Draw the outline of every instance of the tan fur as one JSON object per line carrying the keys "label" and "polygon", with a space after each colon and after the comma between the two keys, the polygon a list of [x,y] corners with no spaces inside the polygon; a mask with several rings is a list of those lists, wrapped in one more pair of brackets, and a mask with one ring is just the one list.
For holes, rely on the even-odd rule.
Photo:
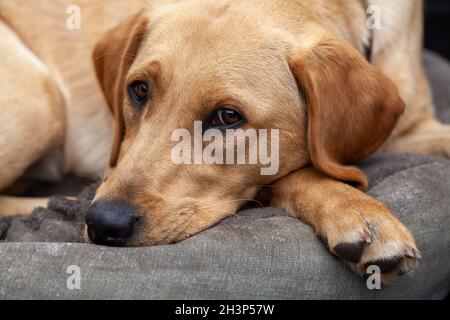
{"label": "tan fur", "polygon": [[23,216],[29,215],[32,210],[39,207],[46,207],[48,202],[48,198],[20,198],[14,197],[0,196],[0,218],[10,216],[12,212],[15,215],[25,215]]}
{"label": "tan fur", "polygon": [[365,60],[357,50],[337,39],[329,38],[324,38],[306,48],[299,49],[299,53],[292,58],[292,69],[305,93],[308,107],[308,143],[311,160],[315,167],[332,177],[353,184],[363,190],[367,189],[367,180],[362,172],[355,168],[346,165],[356,162],[370,155],[382,145],[391,133],[404,109],[404,103],[401,99],[393,83]]}
{"label": "tan fur", "polygon": [[[45,155],[51,148],[62,140],[64,129],[64,114],[62,106],[62,99],[54,82],[49,76],[49,70],[20,40],[12,30],[0,20],[0,34],[2,35],[0,43],[0,73],[4,80],[0,86],[0,121],[1,125],[0,144],[0,190],[10,185],[18,177],[23,174],[30,165]],[[15,85],[19,83],[19,88]]]}
{"label": "tan fur", "polygon": [[[366,176],[351,165],[382,147],[388,152],[409,152],[450,156],[450,129],[434,120],[431,96],[421,61],[422,0],[370,0],[383,8],[382,29],[375,32],[372,66],[364,60],[362,53],[369,40],[365,9],[359,0],[247,0],[147,1],[111,1],[107,3],[83,0],[77,1],[82,11],[82,32],[64,29],[65,10],[70,1],[37,2],[29,0],[1,0],[0,5],[1,19],[10,26],[2,25],[0,46],[8,46],[7,58],[28,64],[27,70],[13,73],[0,66],[1,79],[5,79],[0,88],[11,87],[8,91],[33,99],[33,105],[42,105],[39,116],[52,123],[64,123],[65,135],[57,130],[40,137],[39,126],[31,125],[21,131],[10,128],[7,133],[16,137],[22,147],[19,151],[8,141],[0,141],[1,150],[15,150],[6,156],[0,152],[0,177],[7,176],[8,185],[53,146],[63,143],[63,171],[86,175],[97,175],[105,169],[112,137],[111,165],[94,201],[123,199],[137,208],[145,222],[139,233],[129,244],[134,246],[175,242],[200,232],[232,214],[247,201],[253,199],[262,186],[272,185],[272,203],[313,226],[317,233],[327,239],[333,254],[340,243],[366,241],[360,262],[349,264],[358,272],[363,273],[365,264],[378,260],[400,258],[398,268],[383,277],[386,281],[396,274],[412,270],[420,256],[412,236],[385,206],[345,183],[366,189]],[[242,112],[248,121],[244,128],[280,129],[280,170],[277,176],[260,176],[260,166],[177,166],[171,162],[171,133],[178,128],[192,129],[193,123],[223,104],[232,104]],[[150,85],[151,99],[142,112],[136,111],[126,93],[126,86],[135,80],[146,80]],[[0,94],[0,125],[23,122],[29,111],[22,108],[28,101],[9,102]],[[38,94],[32,91],[39,87],[24,84],[28,79],[57,85],[52,90]],[[1,169],[9,169],[14,158],[23,165],[8,177]],[[37,150],[30,148],[44,141],[47,147]],[[56,93],[63,97],[61,101],[48,99]],[[12,116],[1,111],[13,110]],[[21,40],[11,35],[13,29]],[[55,118],[55,104],[60,111]]]}
{"label": "tan fur", "polygon": [[384,259],[388,260],[394,257],[405,257],[398,267],[391,273],[383,275],[383,281],[387,282],[399,272],[407,272],[417,265],[417,260],[420,256],[413,238],[410,233],[390,211],[384,204],[347,185],[331,179],[318,172],[314,168],[308,167],[293,173],[275,184],[271,187],[272,193],[271,205],[283,208],[288,211],[291,215],[312,226],[318,235],[324,239],[332,252],[337,255],[336,248],[339,244],[365,242],[366,249],[358,263],[347,262],[357,272],[364,275],[367,267],[371,262]]}

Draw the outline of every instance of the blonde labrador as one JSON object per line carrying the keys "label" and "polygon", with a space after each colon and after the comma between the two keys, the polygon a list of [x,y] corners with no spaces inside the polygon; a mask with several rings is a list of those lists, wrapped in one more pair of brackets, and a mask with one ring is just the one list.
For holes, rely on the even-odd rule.
{"label": "blonde labrador", "polygon": [[[368,265],[377,264],[382,268],[384,281],[415,268],[421,255],[411,234],[384,204],[366,195],[367,179],[353,164],[381,148],[387,153],[408,152],[450,157],[450,128],[435,120],[431,95],[422,65],[422,1],[418,0],[284,0],[110,1],[62,1],[0,0],[0,129],[0,189],[7,187],[39,160],[42,175],[73,173],[85,176],[97,176],[108,169],[87,216],[86,239],[98,244],[125,246],[143,246],[176,242],[206,229],[234,213],[246,202],[256,197],[263,186],[270,186],[262,199],[312,226],[326,242],[331,251],[362,275]],[[278,129],[280,168],[275,176],[260,175],[261,165],[176,165],[170,157],[175,143],[170,138],[175,129],[185,128],[192,132],[193,124],[198,119],[209,128]],[[45,199],[36,200],[0,197],[0,215],[27,214],[32,206],[44,203]],[[81,9],[81,29],[66,29],[67,8],[74,3]],[[381,11],[381,30],[368,30],[367,5],[376,5]]]}

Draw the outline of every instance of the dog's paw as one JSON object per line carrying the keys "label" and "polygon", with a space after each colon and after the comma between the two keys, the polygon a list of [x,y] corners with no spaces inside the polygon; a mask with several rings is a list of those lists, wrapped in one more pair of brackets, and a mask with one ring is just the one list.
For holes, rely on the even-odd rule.
{"label": "dog's paw", "polygon": [[418,265],[421,255],[410,232],[389,210],[385,205],[375,201],[352,206],[344,208],[346,214],[339,214],[340,219],[323,221],[322,228],[318,232],[331,252],[347,263],[353,270],[362,275],[366,275],[368,268],[372,266],[378,267],[381,272],[381,280],[385,285],[397,276],[405,274],[415,269]]}

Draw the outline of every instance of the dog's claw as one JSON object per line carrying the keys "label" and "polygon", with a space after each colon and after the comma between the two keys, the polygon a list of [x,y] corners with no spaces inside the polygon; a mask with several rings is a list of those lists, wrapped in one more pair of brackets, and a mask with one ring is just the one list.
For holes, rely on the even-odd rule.
{"label": "dog's claw", "polygon": [[407,247],[405,255],[408,257],[418,259],[422,259],[422,255],[419,250],[416,249],[412,247]]}

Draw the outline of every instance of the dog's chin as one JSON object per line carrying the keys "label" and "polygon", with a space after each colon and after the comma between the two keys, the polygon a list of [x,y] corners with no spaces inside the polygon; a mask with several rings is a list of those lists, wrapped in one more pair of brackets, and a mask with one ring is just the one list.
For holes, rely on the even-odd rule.
{"label": "dog's chin", "polygon": [[143,233],[139,235],[136,235],[127,242],[125,246],[128,247],[141,247],[158,246],[175,244],[181,242],[190,238],[202,232],[201,230],[193,234],[190,234],[186,232],[175,234],[174,235],[164,234],[153,235],[149,233]]}

